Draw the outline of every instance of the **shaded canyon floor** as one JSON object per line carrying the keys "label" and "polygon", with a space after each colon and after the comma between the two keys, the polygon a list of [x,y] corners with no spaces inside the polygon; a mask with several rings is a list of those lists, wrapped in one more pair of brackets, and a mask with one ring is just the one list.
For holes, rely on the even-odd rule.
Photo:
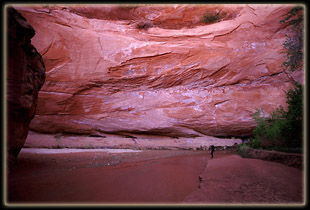
{"label": "shaded canyon floor", "polygon": [[20,154],[16,168],[8,178],[8,190],[7,195],[9,204],[116,204],[211,204],[215,203],[236,204],[240,203],[253,204],[303,204],[303,171],[277,163],[253,159],[243,159],[230,150],[222,151],[215,151],[213,160],[210,156],[208,151],[174,150],[139,150],[117,149],[41,149],[23,148]]}

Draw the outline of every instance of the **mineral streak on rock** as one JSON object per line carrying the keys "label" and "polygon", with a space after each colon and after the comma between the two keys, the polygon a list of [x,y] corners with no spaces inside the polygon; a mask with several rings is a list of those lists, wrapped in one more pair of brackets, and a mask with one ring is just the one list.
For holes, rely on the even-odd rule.
{"label": "mineral streak on rock", "polygon": [[42,58],[35,48],[31,43],[31,38],[35,35],[35,31],[22,15],[17,12],[13,7],[7,7],[7,18],[8,22],[7,39],[8,40],[7,47],[8,51],[7,58],[7,76],[6,80],[7,84],[7,143],[9,167],[10,169],[13,167],[19,152],[24,144],[28,133],[30,120],[31,121],[35,114],[37,103],[38,93],[45,80],[45,67]]}
{"label": "mineral streak on rock", "polygon": [[[251,134],[255,124],[252,115],[257,108],[262,108],[268,114],[279,105],[285,106],[285,92],[290,86],[289,80],[282,70],[281,65],[285,58],[282,53],[286,30],[279,22],[294,5],[226,5],[163,5],[149,6],[141,5],[127,6],[95,5],[79,7],[80,6],[26,7],[18,9],[36,29],[37,35],[33,39],[33,43],[41,54],[46,65],[46,81],[39,94],[38,107],[35,118],[31,121],[30,129],[37,132],[53,133],[66,132],[86,134],[127,132],[128,133],[153,134],[176,136],[198,136],[202,135],[223,136],[246,136]],[[202,24],[201,18],[207,10],[223,14],[223,18],[212,24]],[[295,78],[302,81],[303,75],[296,73]],[[145,21],[146,27],[140,21]]]}

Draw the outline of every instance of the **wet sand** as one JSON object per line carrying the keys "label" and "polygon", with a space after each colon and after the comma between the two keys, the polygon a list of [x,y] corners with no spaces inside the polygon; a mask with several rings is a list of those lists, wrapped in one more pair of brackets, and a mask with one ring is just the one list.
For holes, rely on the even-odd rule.
{"label": "wet sand", "polygon": [[[233,152],[221,151],[215,151],[215,158],[211,159],[207,151],[166,150],[155,150],[123,152],[110,152],[98,150],[91,152],[81,152],[46,154],[30,152],[21,152],[15,170],[9,175],[8,188],[8,204],[104,204],[191,204],[236,203],[240,202],[247,203],[259,202],[288,203],[302,203],[302,171],[282,164],[252,159],[242,159]],[[265,190],[259,191],[260,187]]]}
{"label": "wet sand", "polygon": [[110,203],[167,202],[178,202],[183,200],[185,196],[196,189],[199,183],[198,176],[203,170],[206,164],[208,157],[204,154],[207,152],[155,150],[138,152],[122,153],[92,152],[62,153],[52,154],[21,153],[17,167],[9,178],[9,200],[12,202],[30,202],[35,203],[39,202],[76,203],[87,203],[91,202]]}
{"label": "wet sand", "polygon": [[265,205],[272,204],[286,205],[288,204],[295,205],[303,203],[303,172],[299,169],[292,167],[290,167],[280,163],[265,161],[257,159],[252,159],[242,158],[238,155],[232,154],[232,155],[209,160],[207,166],[201,176],[201,184],[198,190],[188,195],[184,200],[185,203],[231,204],[261,204]]}

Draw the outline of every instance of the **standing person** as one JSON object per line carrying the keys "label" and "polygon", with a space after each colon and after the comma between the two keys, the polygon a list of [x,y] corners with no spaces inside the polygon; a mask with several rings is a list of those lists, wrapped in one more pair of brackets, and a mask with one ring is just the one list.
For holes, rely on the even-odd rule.
{"label": "standing person", "polygon": [[213,158],[213,153],[215,149],[214,145],[211,145],[211,146],[210,150],[211,148],[210,155],[211,153],[211,158]]}

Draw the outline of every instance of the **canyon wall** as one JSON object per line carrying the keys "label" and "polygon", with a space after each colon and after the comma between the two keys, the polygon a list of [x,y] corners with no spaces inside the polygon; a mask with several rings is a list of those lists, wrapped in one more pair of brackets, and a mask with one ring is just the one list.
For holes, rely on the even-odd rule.
{"label": "canyon wall", "polygon": [[7,7],[7,14],[8,25],[7,36],[7,47],[8,51],[7,58],[7,75],[6,79],[7,91],[7,144],[9,169],[11,170],[15,163],[17,157],[26,140],[28,133],[30,120],[31,121],[35,114],[37,103],[38,93],[45,80],[45,67],[41,56],[33,46],[31,43],[31,38],[35,35],[35,31],[29,23],[12,7]]}
{"label": "canyon wall", "polygon": [[[287,77],[282,71],[281,65],[285,58],[282,45],[285,40],[286,28],[279,22],[292,7],[292,5],[167,5],[145,6],[141,5],[125,6],[98,5],[86,6],[58,6],[49,7],[17,7],[18,11],[23,14],[36,30],[36,35],[32,41],[42,56],[46,67],[46,80],[39,94],[37,112],[30,125],[32,131],[44,133],[67,133],[101,135],[108,133],[122,134],[129,133],[149,134],[187,137],[204,135],[217,136],[250,136],[255,125],[252,115],[258,108],[262,108],[267,115],[279,105],[286,107],[284,90],[288,89],[291,85]],[[200,19],[207,11],[223,14],[222,19],[212,24],[203,24]],[[303,81],[303,74],[295,73],[293,77],[299,81]]]}

